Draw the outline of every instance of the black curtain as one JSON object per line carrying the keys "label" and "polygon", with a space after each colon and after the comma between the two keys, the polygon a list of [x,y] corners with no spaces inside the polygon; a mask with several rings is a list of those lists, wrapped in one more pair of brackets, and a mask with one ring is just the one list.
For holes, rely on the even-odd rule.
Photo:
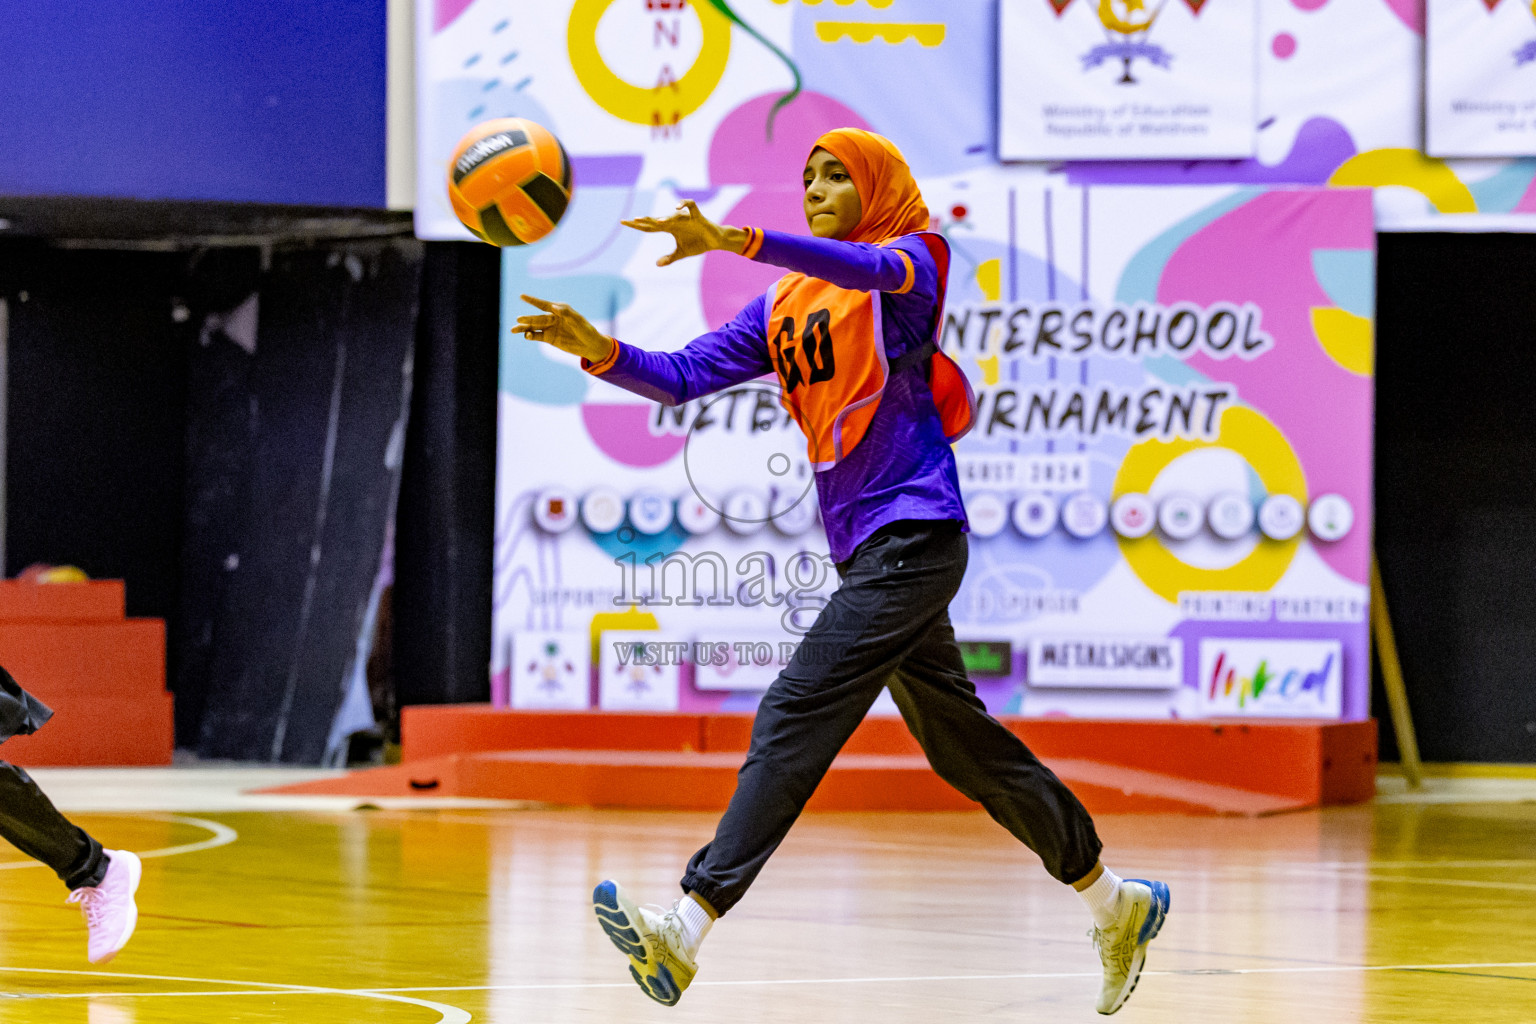
{"label": "black curtain", "polygon": [[63,250],[24,240],[0,244],[0,296],[6,300],[9,314],[8,366],[6,576],[35,563],[75,564],[93,577],[125,579],[128,615],[173,618],[178,602],[177,562],[182,530],[181,501],[183,482],[182,438],[188,340],[194,332],[178,296],[185,257],[174,253]]}
{"label": "black curtain", "polygon": [[394,595],[380,613],[400,704],[484,700],[488,684],[500,251],[482,244],[424,243],[397,236],[374,240],[286,240],[274,247],[236,246],[173,251],[64,249],[25,239],[0,242],[0,297],[7,299],[10,327],[8,574],[34,562],[78,564],[93,576],[126,579],[129,613],[168,621],[168,681],[176,696],[177,744],[209,758],[318,762],[339,702],[387,541],[387,522],[399,495]]}
{"label": "black curtain", "polygon": [[[184,550],[188,591],[188,636],[207,684],[194,744],[204,758],[319,763],[348,675],[386,539],[412,385],[412,356],[422,259],[420,242],[388,239],[277,251],[259,271],[253,292],[232,309],[210,314],[192,363],[200,394],[189,415],[188,542]],[[190,658],[182,677],[193,683]]]}
{"label": "black curtain", "polygon": [[427,243],[422,281],[422,301],[416,339],[416,385],[405,452],[396,537],[396,581],[393,597],[393,654],[397,694],[401,705],[488,701],[491,632],[492,535],[494,526],[496,415],[500,280],[500,251],[483,243]]}
{"label": "black curtain", "polygon": [[[1379,248],[1376,461],[1376,544],[1423,757],[1432,761],[1536,762],[1536,423],[1531,391],[1536,384],[1536,291],[1530,283],[1536,260],[1536,234],[1384,234]],[[1398,756],[1378,678],[1373,701],[1382,723],[1382,757]]]}

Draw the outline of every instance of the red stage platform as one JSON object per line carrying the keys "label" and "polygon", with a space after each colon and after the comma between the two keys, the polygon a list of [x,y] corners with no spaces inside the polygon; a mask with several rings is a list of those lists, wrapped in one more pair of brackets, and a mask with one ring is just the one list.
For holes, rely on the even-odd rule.
{"label": "red stage platform", "polygon": [[[751,715],[645,714],[507,711],[480,705],[405,708],[402,765],[356,772],[344,778],[282,787],[267,792],[376,796],[426,795],[499,798],[584,806],[659,809],[721,810],[728,800],[750,735]],[[1004,722],[1064,779],[1094,813],[1167,813],[1259,815],[1367,800],[1373,795],[1376,763],[1376,723],[1283,720],[1205,721],[1121,721],[1011,718]],[[903,723],[897,718],[869,718],[860,726],[809,804],[812,810],[968,810],[976,807],[933,774]]]}
{"label": "red stage platform", "polygon": [[173,749],[173,698],[165,689],[165,629],[161,619],[126,619],[123,581],[97,581],[43,584],[0,580],[0,661],[20,683],[55,711],[54,719],[35,735],[12,738],[0,750],[3,759],[25,766],[110,766],[171,764]]}

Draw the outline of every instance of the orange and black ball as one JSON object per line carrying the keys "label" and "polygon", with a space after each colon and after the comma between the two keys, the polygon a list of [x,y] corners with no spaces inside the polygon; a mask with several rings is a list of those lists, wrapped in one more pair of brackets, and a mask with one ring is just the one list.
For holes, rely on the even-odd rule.
{"label": "orange and black ball", "polygon": [[448,194],[456,216],[478,237],[496,246],[515,246],[537,241],[550,233],[564,214],[573,193],[570,160],[557,138],[543,126],[522,118],[501,118],[480,123],[460,140],[448,169]]}

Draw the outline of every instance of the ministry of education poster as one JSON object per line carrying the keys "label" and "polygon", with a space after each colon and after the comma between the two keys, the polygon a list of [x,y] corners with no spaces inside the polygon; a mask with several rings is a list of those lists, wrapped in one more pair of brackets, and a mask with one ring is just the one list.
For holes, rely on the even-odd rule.
{"label": "ministry of education poster", "polygon": [[1004,0],[1000,5],[999,156],[1006,160],[1177,159],[1253,157],[1255,150],[1256,0]]}
{"label": "ministry of education poster", "polygon": [[1429,0],[1427,11],[1426,151],[1433,157],[1515,157],[1536,155],[1536,5],[1530,0]]}

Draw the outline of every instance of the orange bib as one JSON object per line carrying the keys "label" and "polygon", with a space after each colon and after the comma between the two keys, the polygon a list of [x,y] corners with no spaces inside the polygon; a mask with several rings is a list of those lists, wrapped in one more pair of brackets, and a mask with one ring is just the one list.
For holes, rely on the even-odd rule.
{"label": "orange bib", "polygon": [[948,442],[953,443],[969,431],[974,419],[976,400],[964,373],[937,345],[942,318],[949,255],[947,242],[940,235],[920,233],[937,263],[939,292],[930,341],[892,367],[886,356],[880,292],[852,291],[800,273],[785,274],[769,290],[766,297],[768,350],[781,386],[783,404],[807,437],[809,461],[817,472],[831,468],[853,451],[872,422],[890,374],[922,360],[929,361],[928,378]]}

